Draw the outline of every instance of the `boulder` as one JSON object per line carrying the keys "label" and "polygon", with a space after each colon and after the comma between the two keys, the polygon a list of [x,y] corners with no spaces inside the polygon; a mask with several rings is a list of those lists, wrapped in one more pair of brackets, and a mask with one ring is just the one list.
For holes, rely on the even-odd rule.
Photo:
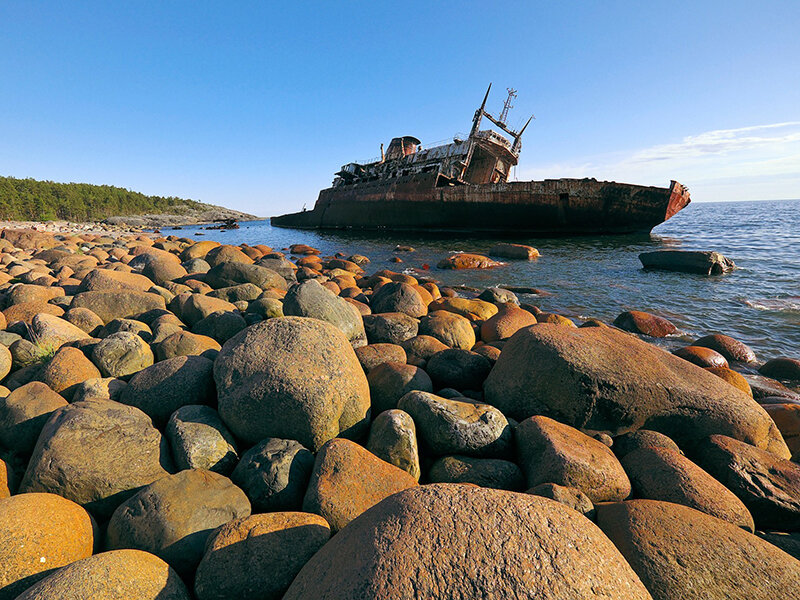
{"label": "boulder", "polygon": [[620,460],[629,453],[642,448],[656,447],[657,448],[664,448],[675,452],[682,453],[680,449],[674,441],[668,437],[658,432],[644,429],[639,430],[627,433],[614,438],[612,448],[615,454]]}
{"label": "boulder", "polygon": [[643,428],[658,431],[674,439],[678,444],[696,442],[714,433],[729,435],[788,458],[790,454],[775,425],[763,409],[749,397],[707,371],[626,333],[610,328],[569,328],[546,324],[539,324],[519,331],[508,341],[484,385],[485,400],[518,421],[537,414],[548,416],[575,427],[608,432],[612,435]]}
{"label": "boulder", "polygon": [[418,335],[402,342],[401,346],[405,351],[407,363],[417,366],[424,367],[431,356],[449,347],[436,338],[428,335]]}
{"label": "boulder", "polygon": [[0,381],[2,381],[9,373],[12,367],[13,362],[13,358],[11,353],[9,349],[4,345],[0,345]]}
{"label": "boulder", "polygon": [[161,478],[143,488],[116,509],[108,523],[107,544],[108,549],[134,548],[147,551],[163,559],[180,574],[189,575],[201,560],[206,540],[213,530],[233,519],[249,516],[251,511],[250,503],[244,493],[226,477],[210,470],[192,469]]}
{"label": "boulder", "polygon": [[694,364],[704,368],[727,368],[728,364],[724,357],[715,351],[705,347],[687,346],[673,351],[674,355]]}
{"label": "boulder", "polygon": [[203,259],[209,251],[221,245],[219,242],[208,240],[195,242],[183,250],[180,255],[180,259],[185,262],[195,259]]}
{"label": "boulder", "polygon": [[526,476],[528,488],[547,482],[577,488],[583,492],[594,502],[623,500],[631,494],[631,484],[622,466],[607,446],[572,427],[543,416],[533,416],[519,424],[515,432],[517,451],[517,460]]}
{"label": "boulder", "polygon": [[691,508],[672,503],[643,499],[597,506],[597,521],[599,526],[620,551],[639,576],[655,600],[684,600],[688,598],[702,598],[710,600],[770,600],[786,597],[786,591],[800,587],[800,563],[772,545],[736,526]]}
{"label": "boulder", "polygon": [[697,451],[697,462],[710,474],[738,497],[750,511],[757,528],[784,531],[800,531],[800,465],[780,458],[771,453],[722,435],[712,435]]}
{"label": "boulder", "polygon": [[407,360],[406,352],[402,346],[396,344],[381,343],[377,344],[369,344],[355,349],[355,353],[365,372],[369,373],[374,368],[385,363],[398,363],[405,364]]}
{"label": "boulder", "polygon": [[744,392],[749,396],[753,398],[753,393],[746,379],[740,374],[727,367],[705,367],[706,370],[719,377],[731,385]]}
{"label": "boulder", "polygon": [[383,343],[400,344],[405,341],[416,336],[419,328],[419,321],[403,313],[384,313],[380,314],[365,315],[362,318],[369,344]]}
{"label": "boulder", "polygon": [[178,262],[174,260],[159,259],[150,261],[142,268],[142,274],[150,279],[157,285],[162,286],[166,283],[184,277],[188,274],[185,268]]}
{"label": "boulder", "polygon": [[306,280],[301,283],[292,286],[283,300],[283,313],[288,316],[309,317],[328,322],[340,329],[354,347],[366,345],[367,341],[364,325],[361,315],[355,308],[344,299],[338,297],[327,290],[316,280]]}
{"label": "boulder", "polygon": [[247,283],[252,284],[263,290],[274,289],[287,290],[286,280],[273,270],[266,267],[253,264],[247,264],[240,262],[225,262],[215,265],[210,261],[212,268],[205,275],[204,281],[216,289]]}
{"label": "boulder", "polygon": [[249,257],[238,247],[230,245],[220,245],[206,251],[204,258],[213,268],[223,264],[252,264],[254,260]]}
{"label": "boulder", "polygon": [[800,456],[800,404],[775,403],[762,405],[776,424],[792,453],[792,460],[797,463]]}
{"label": "boulder", "polygon": [[734,270],[735,263],[718,252],[704,251],[660,250],[640,254],[639,257],[644,269],[674,271],[707,275],[719,275]]}
{"label": "boulder", "polygon": [[639,449],[631,452],[621,459],[621,463],[631,481],[633,491],[636,497],[676,503],[693,508],[753,532],[754,528],[753,519],[745,506],[735,495],[702,469],[680,453],[666,448],[649,447]]}
{"label": "boulder", "polygon": [[420,462],[416,431],[414,421],[408,413],[398,409],[393,409],[379,413],[372,424],[366,448],[379,458],[407,472],[418,481],[421,475]]}
{"label": "boulder", "polygon": [[409,284],[401,282],[392,282],[381,286],[379,290],[373,294],[370,304],[372,311],[376,313],[384,313],[401,312],[417,319],[428,313],[427,304],[419,291]]}
{"label": "boulder", "polygon": [[244,329],[247,325],[246,321],[238,312],[226,311],[217,311],[196,322],[192,328],[192,332],[201,335],[211,338],[222,344]]}
{"label": "boulder", "polygon": [[191,327],[203,319],[216,312],[236,311],[236,305],[221,299],[201,294],[188,293],[177,296],[170,303],[170,309],[178,315],[182,321]]}
{"label": "boulder", "polygon": [[595,510],[594,505],[587,495],[577,488],[559,485],[552,483],[542,483],[528,490],[526,493],[533,495],[551,499],[565,505],[582,514],[591,520],[595,520]]}
{"label": "boulder", "polygon": [[441,351],[432,356],[427,362],[426,369],[432,380],[436,389],[450,387],[460,390],[477,390],[481,389],[492,368],[492,362],[481,354],[467,350],[454,348]]}
{"label": "boulder", "polygon": [[129,272],[106,269],[93,269],[84,276],[78,288],[78,292],[93,291],[122,290],[132,290],[142,292],[146,292],[153,287],[153,281],[143,275]]}
{"label": "boulder", "polygon": [[128,332],[120,332],[108,336],[95,346],[92,355],[92,360],[99,369],[103,376],[122,378],[132,375],[154,364],[154,357],[150,346],[138,335]]}
{"label": "boulder", "polygon": [[481,255],[465,253],[458,253],[441,260],[437,264],[437,268],[442,269],[481,269],[497,267],[503,264]]}
{"label": "boulder", "polygon": [[433,385],[431,379],[425,371],[418,367],[403,363],[383,363],[370,371],[367,376],[370,391],[371,405],[371,412],[376,415],[385,411],[396,408],[398,402],[406,393],[416,390],[427,392],[433,392]]}
{"label": "boulder", "polygon": [[800,381],[800,359],[784,358],[776,358],[768,361],[759,368],[759,373],[765,376],[780,380]]}
{"label": "boulder", "polygon": [[340,530],[359,515],[385,498],[397,492],[417,485],[417,481],[407,472],[378,458],[372,453],[355,443],[344,439],[333,439],[324,445],[318,453],[307,490],[303,502],[303,511],[322,515],[330,525],[333,532]]}
{"label": "boulder", "polygon": [[478,295],[477,299],[499,305],[508,304],[519,305],[520,303],[519,299],[515,293],[509,289],[497,287],[492,287],[486,289]]}
{"label": "boulder", "polygon": [[221,349],[221,345],[217,341],[210,337],[185,331],[177,331],[169,335],[155,346],[156,355],[159,361],[179,356],[193,356],[197,355],[212,359],[216,358],[216,356]]}
{"label": "boulder", "polygon": [[[279,512],[268,514],[261,514],[231,521],[215,531],[209,539],[204,557],[198,567],[195,582],[195,590],[198,600],[219,600],[225,598],[235,598],[239,600],[280,600],[296,575],[305,564],[330,538],[330,529],[326,521],[318,515],[298,512]],[[247,573],[242,576],[230,575]]]}
{"label": "boulder", "polygon": [[481,458],[455,455],[442,457],[435,461],[429,470],[428,477],[431,483],[469,483],[488,488],[516,491],[522,491],[525,487],[525,478],[519,467],[514,463],[506,460]]}
{"label": "boulder", "polygon": [[236,465],[238,459],[235,440],[214,409],[204,405],[185,405],[177,409],[170,417],[165,429],[165,434],[171,447],[173,460],[178,470],[195,469],[206,469],[228,476]]}
{"label": "boulder", "polygon": [[650,600],[650,595],[614,546],[593,523],[579,514],[551,500],[528,495],[459,484],[436,484],[413,488],[391,496],[340,531],[304,566],[285,595],[283,600],[302,600],[333,598],[341,600],[407,598],[445,599],[460,598],[501,598]]}
{"label": "boulder", "polygon": [[18,495],[0,499],[0,600],[10,600],[58,568],[91,555],[98,540],[98,531],[93,519],[82,507],[71,501],[54,494],[44,493]]}
{"label": "boulder", "polygon": [[17,600],[85,600],[89,598],[108,600],[191,600],[185,585],[177,574],[168,564],[152,554],[138,550],[117,550],[97,554],[72,563],[60,569],[24,592]]}
{"label": "boulder", "polygon": [[413,419],[422,442],[435,455],[462,454],[481,457],[501,457],[511,453],[512,433],[509,423],[500,411],[488,405],[475,402],[466,398],[448,399],[430,393],[419,391],[412,391],[401,398],[397,407],[409,414]]}
{"label": "boulder", "polygon": [[83,308],[70,308],[64,315],[64,319],[77,327],[90,336],[96,335],[104,325],[102,319],[89,309]]}
{"label": "boulder", "polygon": [[510,303],[505,303],[500,305],[498,313],[483,322],[480,329],[481,339],[485,342],[493,342],[508,339],[520,329],[537,323],[537,319],[533,314]]}
{"label": "boulder", "polygon": [[620,314],[615,320],[613,324],[618,327],[626,331],[658,338],[666,337],[677,332],[677,328],[673,323],[666,319],[650,313],[639,311],[627,311]]}
{"label": "boulder", "polygon": [[43,368],[38,377],[43,382],[49,386],[52,390],[60,394],[68,400],[72,400],[75,391],[80,384],[87,380],[100,377],[101,373],[97,368],[84,354],[81,350],[71,347],[62,347],[54,354],[52,358]]}
{"label": "boulder", "polygon": [[74,501],[99,517],[108,517],[119,504],[140,488],[167,474],[172,467],[166,442],[147,416],[138,409],[107,400],[90,400],[71,404],[55,411],[45,425],[38,439],[20,487],[20,492],[52,492]]}
{"label": "boulder", "polygon": [[540,255],[537,249],[527,245],[507,243],[498,243],[491,247],[489,251],[489,255],[505,258],[520,260],[531,260],[539,257]]}
{"label": "boulder", "polygon": [[26,302],[12,305],[2,311],[8,325],[20,322],[30,325],[34,317],[39,314],[44,313],[50,314],[59,317],[64,314],[64,310],[60,307],[48,302],[33,301],[35,302]]}
{"label": "boulder", "polygon": [[99,290],[83,292],[74,296],[70,308],[86,308],[92,311],[106,323],[118,318],[131,318],[151,310],[166,308],[165,300],[160,295],[132,290]]}
{"label": "boulder", "polygon": [[27,284],[21,283],[13,286],[9,291],[7,297],[7,303],[10,305],[33,302],[44,303],[48,302],[54,298],[65,295],[63,287],[51,287],[40,285]]}
{"label": "boulder", "polygon": [[12,391],[7,397],[0,399],[0,443],[4,447],[22,455],[29,455],[33,449],[44,425],[54,411],[68,404],[65,399],[42,382],[31,382]]}
{"label": "boulder", "polygon": [[429,304],[428,308],[429,312],[442,310],[454,313],[465,317],[471,321],[483,321],[488,319],[497,313],[499,309],[497,305],[482,300],[453,297],[443,297]]}
{"label": "boulder", "polygon": [[244,283],[236,285],[217,289],[208,293],[209,296],[222,299],[232,303],[239,301],[250,301],[259,298],[264,291],[253,283]]}
{"label": "boulder", "polygon": [[[419,334],[432,337],[438,340],[448,347],[469,350],[475,345],[476,339],[475,331],[470,320],[458,314],[444,310],[437,310],[420,320],[419,329]],[[429,354],[426,359],[430,358]]]}
{"label": "boulder", "polygon": [[130,380],[120,398],[120,402],[138,408],[151,417],[156,425],[162,426],[178,408],[188,405],[211,404],[215,398],[215,392],[213,374],[213,361],[200,356],[178,356],[154,364],[137,372]]}
{"label": "boulder", "polygon": [[76,402],[95,399],[119,401],[122,392],[128,384],[126,382],[116,378],[98,378],[100,377],[86,380],[74,387],[72,402]]}
{"label": "boulder", "polygon": [[220,415],[235,435],[244,441],[253,444],[266,437],[294,439],[316,452],[328,440],[338,436],[357,437],[368,427],[370,401],[368,381],[348,340],[338,328],[324,321],[301,317],[283,317],[260,322],[249,327],[227,342],[214,365],[214,374],[218,392]]}
{"label": "boulder", "polygon": [[712,334],[700,338],[693,342],[691,346],[697,346],[709,348],[721,354],[727,360],[731,362],[736,362],[751,363],[756,361],[756,357],[753,351],[745,344],[736,340],[730,336],[719,334]]}
{"label": "boulder", "polygon": [[64,319],[46,313],[42,313],[34,316],[31,323],[30,336],[38,344],[44,347],[55,350],[68,343],[90,337],[86,332]]}
{"label": "boulder", "polygon": [[152,329],[145,323],[141,321],[132,319],[114,319],[103,327],[98,337],[105,338],[112,334],[122,332],[129,332],[139,336],[146,342],[151,342],[153,337]]}
{"label": "boulder", "polygon": [[299,442],[275,438],[266,438],[245,452],[231,475],[232,481],[245,492],[255,510],[259,512],[270,512],[286,510],[298,510],[301,506],[314,465],[314,455]]}

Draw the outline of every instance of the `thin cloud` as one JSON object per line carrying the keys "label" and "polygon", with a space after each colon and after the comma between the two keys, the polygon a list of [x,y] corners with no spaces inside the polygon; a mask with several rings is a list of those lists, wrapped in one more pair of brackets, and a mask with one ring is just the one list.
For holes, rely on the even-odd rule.
{"label": "thin cloud", "polygon": [[[702,193],[692,196],[697,200],[734,200],[772,198],[800,198],[800,188],[797,183],[800,178],[800,120],[705,132],[683,138],[680,142],[661,144],[624,154],[619,153],[579,159],[573,162],[546,165],[532,169],[521,170],[518,179],[533,179],[567,177],[590,177],[650,185],[666,185],[670,179],[675,179]],[[732,178],[739,182],[735,189],[730,184]]]}

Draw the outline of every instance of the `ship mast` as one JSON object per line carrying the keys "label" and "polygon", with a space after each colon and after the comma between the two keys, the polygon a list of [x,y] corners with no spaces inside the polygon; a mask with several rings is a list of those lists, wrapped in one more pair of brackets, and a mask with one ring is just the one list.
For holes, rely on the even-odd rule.
{"label": "ship mast", "polygon": [[512,88],[507,88],[508,96],[504,103],[503,108],[498,120],[505,125],[507,118],[509,110],[513,107],[512,100],[517,97],[517,91]]}
{"label": "ship mast", "polygon": [[489,120],[496,126],[508,134],[513,140],[512,149],[517,152],[521,145],[521,135],[535,116],[531,116],[521,130],[517,132],[509,128],[506,123],[509,110],[513,107],[512,103],[513,99],[517,97],[517,92],[512,88],[507,88],[508,95],[501,113],[499,117],[494,117],[485,110],[485,107],[492,84],[490,83],[482,103],[480,107],[476,110],[471,131],[470,132],[470,139],[478,132],[482,118],[485,117]]}

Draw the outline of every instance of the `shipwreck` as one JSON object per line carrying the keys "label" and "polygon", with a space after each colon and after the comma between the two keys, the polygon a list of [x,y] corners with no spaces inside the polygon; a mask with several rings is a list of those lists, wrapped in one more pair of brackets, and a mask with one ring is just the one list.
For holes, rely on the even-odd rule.
{"label": "shipwreck", "polygon": [[[469,135],[455,136],[452,142],[423,149],[417,137],[405,136],[392,139],[385,153],[381,144],[381,156],[373,161],[347,163],[337,172],[331,187],[321,191],[313,209],[271,218],[272,225],[290,228],[418,231],[464,231],[511,235],[520,234],[554,235],[644,233],[673,216],[690,203],[689,189],[674,180],[665,188],[587,179],[548,179],[541,181],[509,181],[511,170],[518,162],[522,146],[521,138],[532,118],[517,132],[507,126],[507,116],[516,92],[511,89],[499,116],[493,116],[485,109],[491,85],[475,113]],[[481,130],[485,118],[494,127]]]}

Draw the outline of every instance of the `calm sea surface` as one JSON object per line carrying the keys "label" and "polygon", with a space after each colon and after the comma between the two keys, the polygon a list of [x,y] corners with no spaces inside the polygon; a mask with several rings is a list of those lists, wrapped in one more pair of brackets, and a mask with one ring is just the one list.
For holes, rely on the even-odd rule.
{"label": "calm sea surface", "polygon": [[[636,309],[656,313],[673,321],[684,334],[663,343],[668,346],[682,345],[700,335],[714,332],[725,333],[750,344],[762,360],[780,356],[800,357],[800,200],[726,203],[694,203],[648,235],[559,238],[520,238],[509,240],[538,247],[542,257],[530,262],[513,261],[492,270],[445,271],[434,268],[438,260],[455,251],[487,253],[494,240],[477,237],[431,235],[331,233],[273,228],[268,220],[243,223],[238,231],[207,231],[195,226],[181,228],[181,232],[166,229],[162,232],[235,244],[266,244],[280,250],[293,243],[305,243],[321,249],[324,256],[338,252],[367,255],[372,261],[367,267],[368,274],[383,268],[427,275],[447,285],[460,285],[482,288],[499,285],[536,287],[551,293],[551,297],[522,296],[522,300],[579,320],[593,316],[609,322],[624,310]],[[732,274],[710,277],[668,272],[643,272],[637,255],[654,249],[716,250],[733,259],[738,267]],[[393,253],[396,244],[411,244],[417,252]],[[403,258],[403,263],[388,262],[394,255]]]}

